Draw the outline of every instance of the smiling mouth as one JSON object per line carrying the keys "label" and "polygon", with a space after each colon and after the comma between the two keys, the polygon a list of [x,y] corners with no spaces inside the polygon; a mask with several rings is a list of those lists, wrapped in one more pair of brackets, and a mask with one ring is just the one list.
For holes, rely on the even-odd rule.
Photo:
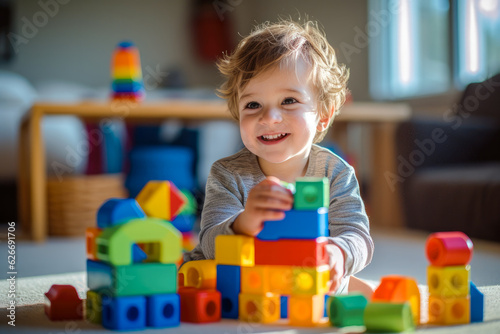
{"label": "smiling mouth", "polygon": [[282,134],[268,135],[263,135],[259,137],[262,140],[267,142],[278,141],[288,136],[290,134],[288,133],[280,133]]}

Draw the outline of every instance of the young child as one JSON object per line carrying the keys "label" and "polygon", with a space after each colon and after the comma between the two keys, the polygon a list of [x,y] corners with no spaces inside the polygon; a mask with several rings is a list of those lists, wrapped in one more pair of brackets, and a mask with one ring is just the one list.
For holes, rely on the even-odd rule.
{"label": "young child", "polygon": [[219,90],[221,96],[227,99],[230,112],[239,123],[241,135],[245,148],[233,155],[215,162],[212,167],[206,184],[206,196],[201,221],[200,243],[192,252],[185,254],[185,260],[214,259],[215,239],[218,234],[239,234],[255,236],[262,230],[264,221],[281,220],[293,205],[293,195],[280,184],[280,180],[293,183],[297,177],[328,177],[330,184],[329,228],[331,236],[327,248],[330,258],[332,292],[346,293],[348,289],[370,293],[370,286],[355,277],[349,282],[348,278],[370,263],[373,251],[373,244],[369,231],[369,224],[353,168],[332,152],[315,144],[323,138],[346,97],[348,70],[337,62],[335,52],[315,23],[309,22],[302,25],[292,21],[281,21],[274,24],[266,24],[259,26],[248,36],[241,41],[232,55],[227,55],[217,64],[226,80]]}

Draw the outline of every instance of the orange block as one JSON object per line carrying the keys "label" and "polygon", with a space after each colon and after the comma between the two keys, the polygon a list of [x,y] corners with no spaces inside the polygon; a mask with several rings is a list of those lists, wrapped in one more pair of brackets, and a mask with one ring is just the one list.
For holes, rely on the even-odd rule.
{"label": "orange block", "polygon": [[432,295],[429,295],[429,305],[428,309],[429,313],[429,324],[446,325],[465,324],[470,323],[470,296],[458,298],[444,298]]}
{"label": "orange block", "polygon": [[93,260],[98,260],[97,257],[97,248],[95,240],[99,236],[102,231],[103,230],[97,227],[90,227],[86,229],[86,250],[87,258]]}
{"label": "orange block", "polygon": [[112,66],[135,67],[140,67],[140,57],[139,52],[137,48],[132,48],[122,49],[118,48],[113,52],[112,59]]}
{"label": "orange block", "polygon": [[438,266],[442,267],[447,266],[452,266],[467,265],[471,260],[473,252],[473,246],[472,242],[468,236],[461,232],[437,232],[439,233],[434,233],[429,236],[426,242],[426,256],[433,266]]}
{"label": "orange block", "polygon": [[411,307],[415,325],[420,324],[420,294],[417,283],[414,279],[407,277],[394,275],[382,277],[380,284],[373,294],[372,298],[372,302],[387,302],[398,303],[409,302]]}
{"label": "orange block", "polygon": [[241,267],[241,292],[248,294],[263,294],[269,292],[283,295],[287,295],[291,294],[294,281],[293,271],[291,266],[261,266],[257,265],[252,267]]}
{"label": "orange block", "polygon": [[328,324],[328,319],[323,317],[324,315],[324,307],[325,295],[291,295],[288,300],[289,306],[288,305],[289,323],[293,326],[317,326],[320,324]]}

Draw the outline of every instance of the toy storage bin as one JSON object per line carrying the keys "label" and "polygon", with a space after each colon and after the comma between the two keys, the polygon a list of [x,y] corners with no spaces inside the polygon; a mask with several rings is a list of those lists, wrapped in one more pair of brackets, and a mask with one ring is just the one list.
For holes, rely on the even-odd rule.
{"label": "toy storage bin", "polygon": [[85,236],[85,231],[87,227],[95,227],[97,223],[96,218],[97,211],[102,204],[109,198],[126,198],[128,194],[124,186],[124,178],[123,174],[101,174],[99,175],[86,175],[66,176],[61,180],[54,178],[49,178],[47,182],[48,214],[48,229],[49,235],[58,236]]}

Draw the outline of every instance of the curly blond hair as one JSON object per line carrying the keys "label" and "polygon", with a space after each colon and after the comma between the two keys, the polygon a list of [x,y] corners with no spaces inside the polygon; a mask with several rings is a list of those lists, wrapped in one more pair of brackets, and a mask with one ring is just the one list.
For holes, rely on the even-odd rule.
{"label": "curly blond hair", "polygon": [[217,63],[218,68],[226,80],[217,91],[219,96],[227,100],[229,111],[234,118],[239,121],[239,112],[238,107],[240,94],[252,78],[273,67],[296,62],[300,56],[311,68],[311,79],[316,91],[318,107],[320,117],[328,116],[332,108],[334,112],[326,129],[315,134],[314,142],[316,143],[322,140],[346,99],[349,71],[344,64],[338,64],[334,48],[329,44],[323,31],[318,27],[318,23],[307,20],[303,24],[287,19],[283,19],[275,23],[266,22],[258,26],[246,37],[241,40],[231,55],[225,54]]}

